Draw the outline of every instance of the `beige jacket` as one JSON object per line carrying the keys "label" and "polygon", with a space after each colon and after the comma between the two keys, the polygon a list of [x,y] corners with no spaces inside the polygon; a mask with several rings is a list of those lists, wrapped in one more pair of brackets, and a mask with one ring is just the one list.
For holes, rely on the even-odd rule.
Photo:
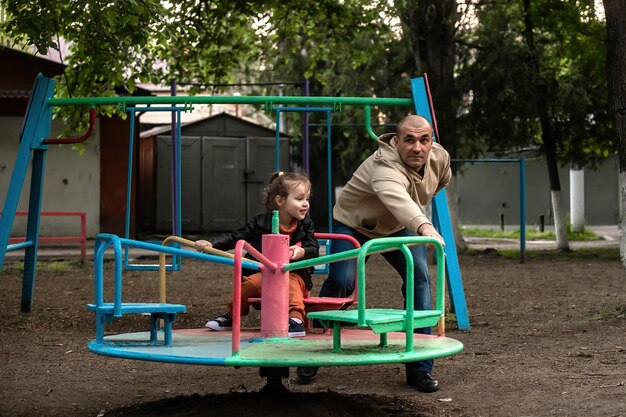
{"label": "beige jacket", "polygon": [[371,238],[388,236],[404,228],[417,232],[422,223],[431,223],[422,210],[436,193],[448,184],[451,178],[450,157],[446,150],[437,143],[433,143],[425,168],[423,177],[402,162],[396,148],[390,141],[396,135],[392,133],[380,136],[378,140],[379,148],[359,166],[340,193],[333,209],[334,219]]}

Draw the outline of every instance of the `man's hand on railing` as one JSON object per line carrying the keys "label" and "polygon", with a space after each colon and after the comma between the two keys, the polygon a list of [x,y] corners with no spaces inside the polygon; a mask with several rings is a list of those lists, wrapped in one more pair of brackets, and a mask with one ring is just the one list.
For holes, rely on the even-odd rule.
{"label": "man's hand on railing", "polygon": [[[428,237],[432,237],[436,239],[440,242],[443,247],[445,247],[445,242],[443,238],[437,231],[433,225],[429,223],[424,223],[419,227],[417,231],[419,235]],[[433,245],[428,245],[431,246]]]}

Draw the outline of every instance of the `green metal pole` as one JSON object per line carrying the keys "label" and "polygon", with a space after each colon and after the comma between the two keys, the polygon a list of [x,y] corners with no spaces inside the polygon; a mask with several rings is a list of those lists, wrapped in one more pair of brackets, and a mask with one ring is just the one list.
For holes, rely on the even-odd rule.
{"label": "green metal pole", "polygon": [[347,105],[370,106],[411,106],[413,102],[411,98],[390,98],[356,97],[305,96],[166,96],[150,97],[126,96],[124,97],[94,97],[72,98],[53,98],[48,101],[49,106],[85,106],[116,105],[160,104],[171,105],[180,104],[184,105],[201,104],[253,104],[264,105],[269,109],[275,105],[328,105],[332,106]]}

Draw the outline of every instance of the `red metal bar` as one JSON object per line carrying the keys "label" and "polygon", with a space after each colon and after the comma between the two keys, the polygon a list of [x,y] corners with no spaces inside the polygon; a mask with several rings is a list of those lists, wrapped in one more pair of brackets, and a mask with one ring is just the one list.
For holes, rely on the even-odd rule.
{"label": "red metal bar", "polygon": [[244,240],[240,240],[236,243],[235,250],[235,256],[233,272],[233,282],[232,317],[232,356],[239,355],[240,345],[241,308],[241,290],[243,249],[246,242]]}
{"label": "red metal bar", "polygon": [[[318,239],[327,239],[334,240],[332,239],[344,240],[348,241],[353,244],[355,248],[359,248],[362,246],[357,239],[352,236],[343,234],[331,233],[315,233],[315,237]],[[355,276],[353,296],[353,301],[355,304],[358,303],[358,287],[357,283],[358,281],[358,263],[355,261],[356,265]]]}
{"label": "red metal bar", "polygon": [[70,144],[79,143],[84,141],[91,136],[94,130],[96,121],[96,108],[90,108],[90,118],[89,127],[86,133],[81,136],[77,138],[47,138],[42,141],[43,144]]}
{"label": "red metal bar", "polygon": [[426,73],[424,73],[424,78],[427,95],[428,100],[431,114],[433,121],[433,128],[437,142],[441,143],[441,140],[439,136],[436,118],[434,110],[434,107],[430,90],[429,86],[428,77]]}
{"label": "red metal bar", "polygon": [[[40,216],[73,216],[80,217],[80,227],[81,229],[80,236],[58,237],[39,237],[38,242],[41,243],[56,243],[79,242],[81,247],[81,262],[84,263],[86,258],[86,212],[41,212]],[[26,237],[9,237],[9,244],[12,244],[26,241]],[[27,216],[29,212],[21,211],[17,211],[15,216]]]}
{"label": "red metal bar", "polygon": [[261,262],[260,269],[269,268],[272,272],[279,267],[244,240],[239,240],[235,246],[233,277],[233,299],[232,318],[233,322],[232,329],[232,355],[238,355],[240,350],[241,318],[241,290],[242,270],[243,250],[245,250]]}

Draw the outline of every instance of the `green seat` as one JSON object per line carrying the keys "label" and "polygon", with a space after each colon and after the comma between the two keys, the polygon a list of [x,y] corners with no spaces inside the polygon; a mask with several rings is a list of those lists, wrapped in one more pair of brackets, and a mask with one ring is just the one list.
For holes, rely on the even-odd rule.
{"label": "green seat", "polygon": [[[403,331],[407,328],[406,323],[406,310],[390,309],[364,309],[364,322],[367,327],[371,328],[374,333],[378,334],[397,331]],[[338,310],[336,311],[321,311],[308,313],[307,317],[314,319],[319,319],[325,327],[331,327],[335,322],[342,323],[359,324],[359,310]],[[431,327],[435,325],[443,314],[440,310],[422,310],[420,311],[413,311],[413,328]]]}
{"label": "green seat", "polygon": [[[333,310],[309,312],[307,318],[321,320],[323,327],[333,327],[333,352],[341,353],[341,330],[343,325],[356,325],[362,328],[369,328],[376,334],[380,334],[380,347],[387,347],[387,332],[405,332],[406,342],[405,346],[406,352],[413,352],[414,329],[426,328],[437,325],[437,335],[444,335],[445,327],[443,322],[445,309],[445,255],[441,243],[436,238],[420,236],[378,238],[369,240],[360,249],[355,250],[356,256],[351,252],[343,252],[357,259],[357,309],[347,310]],[[408,247],[421,244],[433,244],[437,258],[437,280],[435,308],[431,310],[414,310],[414,304],[412,296],[405,299],[405,309],[366,308],[366,292],[365,263],[368,256],[375,253],[398,250],[404,255],[406,262],[406,272],[405,282],[406,294],[412,294],[414,289],[414,278],[413,273],[414,263],[413,256]]]}

